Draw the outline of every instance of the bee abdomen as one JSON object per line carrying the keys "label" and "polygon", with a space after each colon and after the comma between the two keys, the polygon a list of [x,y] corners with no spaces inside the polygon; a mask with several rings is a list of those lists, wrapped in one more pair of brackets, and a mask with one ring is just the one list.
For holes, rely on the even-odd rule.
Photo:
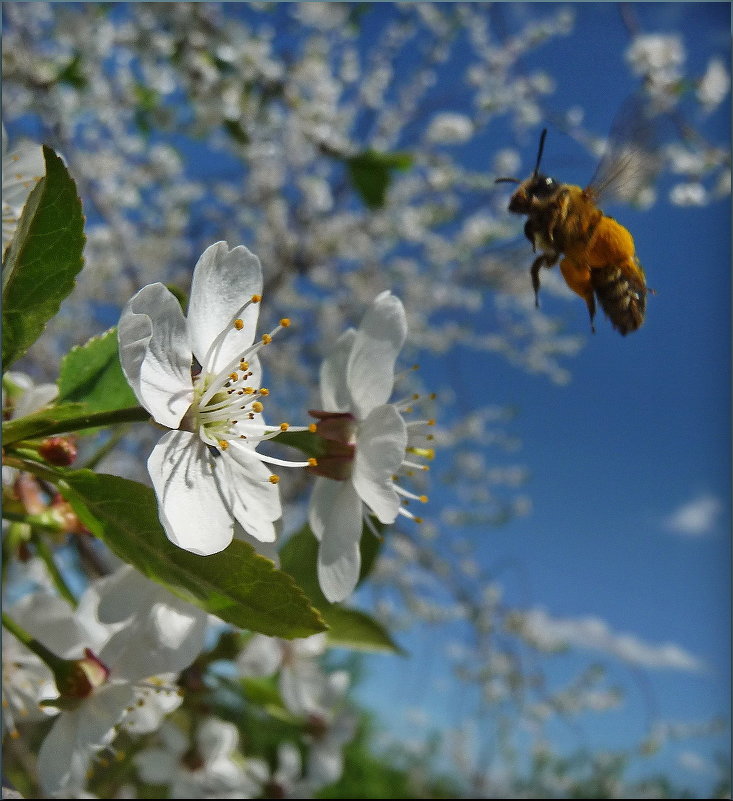
{"label": "bee abdomen", "polygon": [[629,332],[637,330],[642,324],[645,315],[647,289],[644,284],[626,275],[620,268],[612,266],[591,269],[591,276],[592,285],[599,302],[615,329],[625,336]]}

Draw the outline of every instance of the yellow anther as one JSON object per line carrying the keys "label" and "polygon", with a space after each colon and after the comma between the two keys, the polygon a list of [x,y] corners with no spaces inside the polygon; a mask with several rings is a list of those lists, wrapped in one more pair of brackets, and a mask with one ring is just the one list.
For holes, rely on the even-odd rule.
{"label": "yellow anther", "polygon": [[317,429],[317,424],[315,423],[310,423],[308,428],[310,433],[316,433]]}
{"label": "yellow anther", "polygon": [[256,413],[258,413],[262,412],[264,407],[262,403],[258,401],[254,401],[251,405],[252,411]]}
{"label": "yellow anther", "polygon": [[290,326],[292,321],[288,318],[282,318],[279,322],[281,327],[286,328]]}
{"label": "yellow anther", "polygon": [[270,392],[268,388],[262,387],[259,391],[261,395],[265,397],[269,396]]}
{"label": "yellow anther", "polygon": [[427,421],[427,425],[430,426],[434,426],[436,423],[435,419],[430,419]]}
{"label": "yellow anther", "polygon": [[432,393],[428,395],[428,397],[430,400],[434,400],[437,398],[437,394],[436,393]]}
{"label": "yellow anther", "polygon": [[280,430],[283,432],[287,431],[289,427],[289,423],[286,422],[282,422],[280,425]]}
{"label": "yellow anther", "polygon": [[407,450],[412,453],[432,460],[435,456],[435,452],[433,448],[427,448],[409,447]]}
{"label": "yellow anther", "polygon": [[234,372],[229,376],[232,381],[237,381],[239,377],[238,373]]}
{"label": "yellow anther", "polygon": [[270,344],[272,340],[272,338],[270,334],[265,334],[262,336],[262,340],[263,344]]}
{"label": "yellow anther", "polygon": [[251,297],[251,302],[255,303],[259,303],[261,301],[262,297],[261,295],[257,294],[253,294]]}
{"label": "yellow anther", "polygon": [[227,450],[229,446],[229,443],[225,440],[221,440],[221,438],[218,442],[219,447],[223,450]]}
{"label": "yellow anther", "polygon": [[416,516],[413,519],[415,520],[413,521],[419,524],[423,523],[423,518]]}
{"label": "yellow anther", "polygon": [[278,484],[280,479],[278,475],[274,474],[269,477],[269,482],[273,484]]}
{"label": "yellow anther", "polygon": [[254,394],[255,390],[251,387],[244,387],[241,391],[245,394],[250,395]]}
{"label": "yellow anther", "polygon": [[242,330],[244,326],[244,323],[242,319],[239,318],[234,320],[234,328],[237,330]]}
{"label": "yellow anther", "polygon": [[428,501],[428,496],[426,495],[421,495],[419,498],[420,502],[425,503],[429,502]]}
{"label": "yellow anther", "polygon": [[415,393],[412,395],[412,399],[414,400],[418,400],[420,397],[421,396],[417,393]]}
{"label": "yellow anther", "polygon": [[309,466],[313,467],[317,466],[318,462],[316,458],[311,456],[308,460],[308,462]]}

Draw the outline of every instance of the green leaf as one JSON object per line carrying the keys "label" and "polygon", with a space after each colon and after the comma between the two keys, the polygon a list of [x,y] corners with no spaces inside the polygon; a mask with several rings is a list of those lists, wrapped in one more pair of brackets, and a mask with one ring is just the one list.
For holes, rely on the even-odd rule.
{"label": "green leaf", "polygon": [[330,644],[357,650],[397,652],[403,656],[406,652],[393,639],[387,630],[377,621],[367,614],[359,610],[336,605],[332,605],[322,611],[322,615],[329,627],[328,638]]}
{"label": "green leaf", "polygon": [[100,336],[94,337],[82,346],[75,347],[62,359],[58,381],[60,402],[84,402],[87,411],[95,412],[126,408],[137,404],[137,400],[125,377],[120,364],[116,329],[112,328]]}
{"label": "green leaf", "polygon": [[58,311],[63,300],[73,289],[75,279],[83,264],[82,254],[85,240],[82,209],[75,185],[61,159],[49,148],[44,146],[43,150],[47,173],[36,185],[30,194],[3,265],[2,358],[4,369],[24,354],[42,332],[47,323]]}
{"label": "green leaf", "polygon": [[85,76],[82,68],[83,62],[81,54],[77,51],[70,62],[67,63],[59,72],[56,79],[58,82],[67,84],[76,89],[83,89],[87,86],[88,82]]}
{"label": "green leaf", "polygon": [[64,473],[58,484],[60,491],[69,501],[85,526],[100,539],[120,558],[182,598],[235,626],[269,635],[287,638],[305,637],[327,629],[323,619],[291,577],[276,569],[271,561],[261,556],[247,543],[235,539],[223,552],[204,557],[182,550],[168,540],[158,518],[156,498],[152,490],[142,484],[115,476],[80,470]]}
{"label": "green leaf", "polygon": [[376,210],[384,206],[386,195],[391,179],[391,170],[407,170],[413,163],[412,155],[405,153],[382,153],[370,150],[363,152],[345,159],[348,168],[351,181],[368,207]]}
{"label": "green leaf", "polygon": [[[308,596],[315,607],[319,609],[323,618],[329,626],[328,637],[331,644],[361,650],[403,652],[383,626],[364,612],[329,603],[320,590],[316,568],[318,548],[318,543],[307,525],[288,539],[280,551],[281,569],[293,577]],[[368,575],[372,568],[378,552],[380,543],[369,530],[365,529],[360,544],[362,559],[360,582]]]}
{"label": "green leaf", "polygon": [[2,426],[3,445],[7,446],[22,440],[33,439],[90,428],[129,422],[143,422],[150,419],[149,413],[140,406],[95,413],[89,413],[86,405],[79,403],[65,403],[45,409],[24,417],[4,422]]}

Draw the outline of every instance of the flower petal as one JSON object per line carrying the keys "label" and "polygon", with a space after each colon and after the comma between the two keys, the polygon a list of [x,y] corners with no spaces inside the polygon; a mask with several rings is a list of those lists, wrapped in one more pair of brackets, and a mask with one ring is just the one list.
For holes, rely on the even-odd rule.
{"label": "flower petal", "polygon": [[338,339],[334,348],[323,360],[320,370],[320,389],[323,409],[332,412],[343,412],[351,410],[351,400],[346,380],[346,368],[356,334],[355,329],[347,329]]}
{"label": "flower petal", "polygon": [[217,463],[221,456],[215,458],[196,434],[184,431],[172,431],[165,434],[156,445],[148,460],[148,468],[159,503],[159,517],[171,542],[188,551],[201,555],[209,555],[225,549],[233,538],[234,520],[220,489],[221,478],[218,474],[221,469]]}
{"label": "flower petal", "polygon": [[228,450],[220,457],[222,476],[220,491],[233,515],[245,531],[256,539],[265,543],[272,542],[276,539],[277,531],[275,523],[281,516],[282,512],[278,485],[269,481],[273,473],[257,456],[251,448],[239,445],[236,441],[230,441]]}
{"label": "flower petal", "polygon": [[326,598],[332,602],[344,600],[353,590],[358,580],[361,561],[359,545],[362,529],[362,504],[351,482],[317,478],[312,497],[309,515],[311,528],[320,542],[317,567],[320,587]]}
{"label": "flower petal", "polygon": [[392,404],[376,407],[359,426],[352,480],[360,498],[374,513],[382,523],[393,523],[398,513],[401,502],[395,490],[393,477],[404,459],[407,445],[407,429],[404,420]]}
{"label": "flower petal", "polygon": [[236,659],[237,668],[244,677],[265,677],[273,675],[281,666],[283,650],[279,640],[265,635],[255,634],[247,643]]}
{"label": "flower petal", "polygon": [[161,282],[143,287],[125,306],[118,325],[119,352],[122,369],[138,400],[151,414],[157,422],[170,428],[177,428],[192,402],[193,390],[191,375],[191,351],[188,345],[185,320],[178,301]]}
{"label": "flower petal", "polygon": [[[206,372],[217,373],[254,341],[259,309],[259,304],[251,304],[244,312],[240,313],[241,308],[252,295],[262,295],[262,269],[258,258],[242,245],[229,250],[227,242],[220,241],[206,249],[197,262],[194,272],[187,315],[189,339],[194,354]],[[231,328],[210,353],[210,348],[217,338],[227,327]],[[236,316],[243,320],[244,326],[240,331],[232,326]]]}
{"label": "flower petal", "polygon": [[392,392],[394,381],[394,366],[399,352],[406,338],[407,326],[404,308],[400,300],[386,290],[377,297],[365,315],[357,331],[348,362],[346,379],[352,399],[352,409],[359,418],[363,418],[376,407],[387,402]]}
{"label": "flower petal", "polygon": [[132,687],[125,685],[103,685],[91,696],[84,700],[77,710],[62,712],[57,718],[43,742],[38,755],[37,771],[44,792],[47,796],[67,790],[70,794],[84,789],[87,771],[92,754],[110,740],[117,722],[121,719],[134,697]]}

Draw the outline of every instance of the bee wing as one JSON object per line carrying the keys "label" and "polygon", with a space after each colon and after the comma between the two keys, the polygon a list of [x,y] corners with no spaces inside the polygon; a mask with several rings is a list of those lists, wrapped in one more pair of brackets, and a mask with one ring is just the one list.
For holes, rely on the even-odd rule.
{"label": "bee wing", "polygon": [[654,111],[650,100],[640,95],[634,95],[623,104],[613,123],[605,151],[593,177],[585,190],[598,202],[610,202],[643,203],[643,191],[653,183],[662,166],[660,147],[662,117]]}

